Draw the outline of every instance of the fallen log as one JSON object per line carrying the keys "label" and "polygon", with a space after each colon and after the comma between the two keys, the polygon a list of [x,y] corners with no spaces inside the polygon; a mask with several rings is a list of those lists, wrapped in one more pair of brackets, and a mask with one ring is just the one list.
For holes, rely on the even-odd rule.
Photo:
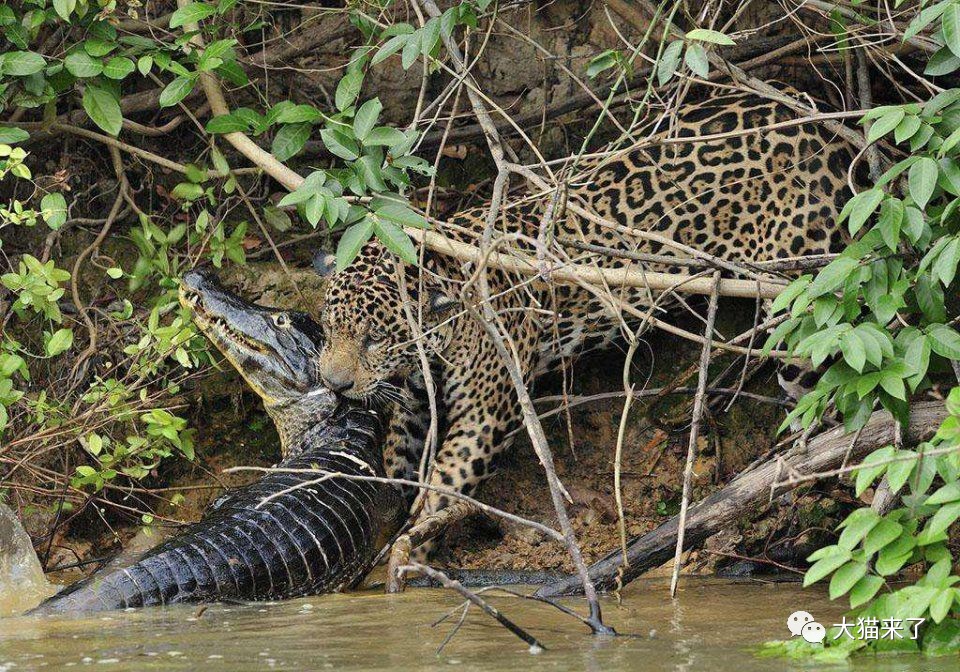
{"label": "fallen log", "polygon": [[[816,437],[805,448],[795,447],[782,456],[776,456],[741,474],[721,490],[709,496],[688,511],[685,529],[684,550],[695,548],[721,529],[742,519],[750,507],[772,497],[777,497],[807,481],[801,477],[831,471],[843,465],[854,465],[872,451],[895,442],[895,422],[890,413],[883,411],[874,413],[858,435],[846,434],[841,426]],[[621,574],[620,584],[625,585],[647,571],[662,564],[673,557],[679,529],[679,516],[675,516],[649,533],[630,541],[627,548],[628,565]],[[948,414],[941,401],[930,401],[913,404],[904,442],[914,444],[930,439]],[[590,575],[599,590],[608,591],[616,587],[623,558],[621,549],[617,549],[589,567]],[[534,593],[538,597],[553,597],[578,593],[582,584],[577,577],[570,577],[545,586]]]}

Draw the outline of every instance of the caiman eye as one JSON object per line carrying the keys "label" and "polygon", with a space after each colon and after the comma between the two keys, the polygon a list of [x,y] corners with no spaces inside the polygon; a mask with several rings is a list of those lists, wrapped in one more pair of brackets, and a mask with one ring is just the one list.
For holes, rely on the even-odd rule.
{"label": "caiman eye", "polygon": [[286,313],[279,313],[272,316],[272,318],[276,326],[283,329],[289,328],[291,323],[289,317]]}

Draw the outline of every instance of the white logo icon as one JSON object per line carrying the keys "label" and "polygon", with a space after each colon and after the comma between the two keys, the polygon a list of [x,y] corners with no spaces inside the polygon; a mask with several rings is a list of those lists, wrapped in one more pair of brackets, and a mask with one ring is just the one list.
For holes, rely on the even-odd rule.
{"label": "white logo icon", "polygon": [[803,611],[796,611],[789,616],[787,622],[787,627],[793,636],[801,636],[804,626],[815,621],[814,617],[810,613]]}
{"label": "white logo icon", "polygon": [[802,638],[807,642],[813,644],[823,642],[826,636],[826,630],[823,625],[814,621],[812,621],[805,624],[801,631]]}

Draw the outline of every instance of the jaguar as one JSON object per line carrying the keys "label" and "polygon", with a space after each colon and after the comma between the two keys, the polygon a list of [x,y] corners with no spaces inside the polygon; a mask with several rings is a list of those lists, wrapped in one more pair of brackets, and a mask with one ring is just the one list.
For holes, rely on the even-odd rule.
{"label": "jaguar", "polygon": [[[626,267],[686,274],[690,267],[662,260],[682,259],[696,249],[728,262],[756,262],[837,251],[845,241],[836,217],[850,194],[847,173],[855,154],[849,144],[819,124],[806,122],[781,103],[739,92],[722,91],[680,108],[664,130],[626,151],[583,161],[561,199],[550,193],[516,199],[496,212],[487,240],[506,238],[533,258],[545,236],[560,247],[568,262],[613,269]],[[395,402],[386,449],[386,471],[396,478],[415,480],[420,470],[430,413],[425,404],[425,377],[433,380],[442,420],[430,469],[422,517],[450,504],[444,488],[470,494],[493,473],[497,457],[509,447],[522,419],[514,383],[490,333],[477,318],[477,267],[450,255],[428,254],[420,266],[398,264],[393,254],[375,240],[365,245],[350,265],[336,273],[330,255],[317,261],[321,271],[330,275],[320,319],[325,338],[316,366],[330,389],[353,399],[389,398]],[[642,320],[627,320],[610,305],[609,292],[626,304],[664,309],[663,297],[642,287],[610,289],[606,296],[581,284],[551,282],[541,277],[484,267],[494,318],[515,363],[527,383],[584,353],[610,346],[618,337],[643,327]],[[443,233],[457,241],[479,246],[487,223],[488,206],[469,209],[450,217]],[[816,374],[793,361],[780,366],[778,377],[788,396],[798,397]],[[600,248],[660,256],[659,263],[648,263],[595,252]],[[552,214],[548,232],[542,224]]]}

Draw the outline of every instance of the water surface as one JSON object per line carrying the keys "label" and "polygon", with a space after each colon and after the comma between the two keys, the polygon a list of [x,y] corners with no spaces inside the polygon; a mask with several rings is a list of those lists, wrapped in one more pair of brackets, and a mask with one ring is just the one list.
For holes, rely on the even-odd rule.
{"label": "water surface", "polygon": [[[957,670],[957,658],[871,657],[835,667],[756,657],[751,648],[766,640],[789,638],[785,620],[794,610],[805,609],[828,627],[838,621],[843,610],[812,589],[803,591],[795,584],[736,583],[692,578],[683,581],[678,599],[671,600],[663,580],[637,581],[624,592],[622,605],[607,597],[604,603],[606,621],[634,637],[592,638],[579,623],[547,606],[509,596],[491,598],[493,603],[512,619],[541,639],[548,649],[538,654],[474,608],[441,653],[436,651],[459,619],[461,600],[452,593],[436,589],[412,589],[401,595],[389,596],[376,591],[317,597],[263,605],[211,605],[198,618],[195,606],[120,612],[80,618],[0,618],[0,672],[77,667],[117,670],[433,670],[445,668],[491,672],[535,672],[543,670],[754,672],[833,669],[867,672],[942,672]],[[452,616],[438,626],[431,624],[453,610]],[[582,603],[572,599],[566,603],[582,610]]]}

